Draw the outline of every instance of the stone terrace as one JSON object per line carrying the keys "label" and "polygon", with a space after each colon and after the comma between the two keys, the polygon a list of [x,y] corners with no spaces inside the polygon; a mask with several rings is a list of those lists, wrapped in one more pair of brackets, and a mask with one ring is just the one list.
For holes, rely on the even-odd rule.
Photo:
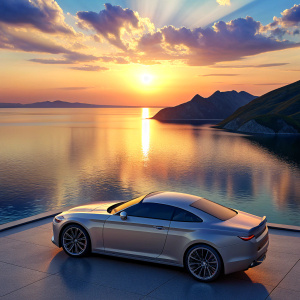
{"label": "stone terrace", "polygon": [[165,300],[170,299],[269,299],[300,299],[300,232],[270,229],[270,245],[266,260],[259,266],[249,270],[221,277],[218,281],[208,284],[198,282],[186,273],[183,269],[161,265],[99,255],[94,255],[80,259],[72,258],[68,256],[51,242],[52,230],[52,218],[46,218],[35,222],[0,232],[0,295],[2,300],[15,299],[34,299],[45,300],[59,299],[132,299],[142,299],[146,300],[161,299]]}

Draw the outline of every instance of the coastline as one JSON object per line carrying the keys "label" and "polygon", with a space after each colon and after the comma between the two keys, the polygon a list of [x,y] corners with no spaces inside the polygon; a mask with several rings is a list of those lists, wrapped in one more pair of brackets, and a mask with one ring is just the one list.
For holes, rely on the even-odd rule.
{"label": "coastline", "polygon": [[[228,132],[245,135],[254,136],[269,136],[273,137],[278,136],[300,136],[300,133],[276,132],[272,133],[268,132],[247,132],[227,129],[217,124],[212,124],[211,127],[213,128],[222,130]],[[209,123],[212,121],[222,121],[222,119],[178,119],[162,120],[153,117],[149,118],[146,118],[150,120],[155,120],[162,123],[179,124],[183,124],[200,125]]]}

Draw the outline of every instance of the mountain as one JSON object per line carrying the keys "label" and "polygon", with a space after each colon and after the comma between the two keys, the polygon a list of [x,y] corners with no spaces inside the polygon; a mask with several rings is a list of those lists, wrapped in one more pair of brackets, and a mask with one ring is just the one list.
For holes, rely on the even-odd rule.
{"label": "mountain", "polygon": [[197,94],[191,100],[187,102],[174,107],[165,108],[159,111],[152,119],[163,121],[189,120],[202,119],[223,119],[227,117],[232,114],[235,110],[244,105],[245,105],[257,97],[243,91],[241,92],[231,91],[223,92],[217,91],[208,98],[204,98]]}
{"label": "mountain", "polygon": [[[0,108],[112,108],[116,107],[123,108],[129,107],[127,108],[144,107],[142,106],[126,106],[106,105],[98,105],[90,104],[75,102],[69,102],[57,100],[55,101],[51,101],[37,102],[28,104],[14,103],[0,103]],[[146,106],[149,107],[163,107],[161,106]]]}
{"label": "mountain", "polygon": [[272,134],[281,133],[300,133],[300,81],[296,82],[272,91],[257,98],[248,104],[240,108],[225,120],[218,124],[220,128],[222,128],[239,132],[252,133]]}

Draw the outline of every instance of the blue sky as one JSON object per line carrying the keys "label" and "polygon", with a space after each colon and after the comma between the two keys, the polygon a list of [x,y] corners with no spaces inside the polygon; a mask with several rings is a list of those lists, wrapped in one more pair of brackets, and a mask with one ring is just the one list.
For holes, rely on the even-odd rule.
{"label": "blue sky", "polygon": [[[109,1],[93,0],[57,0],[58,3],[65,12],[69,12],[74,15],[79,11],[93,11],[98,12],[103,9],[105,3],[110,3],[114,5],[119,5],[124,8],[129,8],[139,12],[143,18],[151,14],[155,7],[158,7],[158,13],[159,11],[159,6],[165,10],[167,8],[173,8],[174,13],[170,16],[165,24],[154,24],[159,27],[167,25],[182,26],[188,26],[188,16],[185,22],[185,24],[178,22],[178,14],[182,14],[192,9],[195,12],[199,15],[199,20],[208,14],[207,8],[215,9],[219,6],[215,0],[133,0],[129,1],[123,0],[113,0]],[[217,20],[229,21],[236,18],[250,16],[264,24],[270,23],[274,16],[280,17],[280,13],[284,10],[291,7],[296,4],[295,0],[231,0],[231,6],[222,8],[227,10],[228,14],[223,17],[214,19],[212,22],[219,21]],[[242,7],[232,12],[234,6],[240,6]],[[150,21],[155,22],[157,17]],[[139,10],[140,6],[145,8]]]}

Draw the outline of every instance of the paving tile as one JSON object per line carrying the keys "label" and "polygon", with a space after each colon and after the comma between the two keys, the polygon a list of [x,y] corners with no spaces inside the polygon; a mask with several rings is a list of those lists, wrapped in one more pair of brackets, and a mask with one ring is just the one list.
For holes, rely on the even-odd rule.
{"label": "paving tile", "polygon": [[13,264],[34,270],[45,272],[51,274],[55,274],[60,270],[61,266],[67,257],[59,248],[55,247],[52,248],[48,247],[11,239],[11,241],[8,246],[0,243],[0,261],[9,263]]}
{"label": "paving tile", "polygon": [[262,284],[249,281],[234,279],[230,279],[225,276],[218,279],[220,280],[210,283],[202,283],[197,281],[187,274],[181,274],[158,288],[147,296],[165,300],[172,299],[172,300],[193,299],[215,299],[213,300],[222,299],[231,299],[235,300],[237,299],[250,300],[257,299],[255,300],[266,299],[269,294],[272,290],[272,286],[267,286]]}
{"label": "paving tile", "polygon": [[0,233],[0,237],[4,237],[11,234],[24,231],[29,229],[34,228],[48,224],[51,222],[53,218],[51,217],[49,218],[48,218],[40,220],[30,223],[22,225],[9,229],[5,230],[1,232]]}
{"label": "paving tile", "polygon": [[[300,262],[291,270],[300,257],[300,233],[275,230],[270,230],[270,245],[266,260],[259,266],[243,272],[239,272],[221,277],[218,281],[208,284],[199,283],[180,268],[141,262],[99,255],[94,255],[84,258],[71,258],[51,243],[52,227],[52,218],[51,218],[8,230],[0,233],[0,261],[5,262],[5,268],[0,264],[0,295],[21,288],[3,297],[3,299],[55,299],[58,295],[67,299],[137,299],[141,298],[145,300],[164,299],[189,299],[202,298],[225,299],[266,299],[269,293],[274,289],[269,299],[300,299],[299,294]],[[278,287],[274,288],[279,283]]]}
{"label": "paving tile", "polygon": [[279,285],[279,289],[280,288],[288,289],[300,292],[300,261],[298,261],[298,262],[291,270]]}
{"label": "paving tile", "polygon": [[[7,250],[9,249],[9,245],[15,243],[13,239],[5,238],[6,237],[1,237],[0,240],[0,249],[3,248],[3,249],[7,249]],[[1,256],[0,258],[1,260]]]}
{"label": "paving tile", "polygon": [[38,228],[51,231],[52,233],[52,226],[53,228],[52,222],[52,218],[51,221],[49,223],[39,226],[38,227]]}
{"label": "paving tile", "polygon": [[279,283],[290,270],[293,266],[299,259],[299,255],[289,254],[279,252],[275,252],[269,253],[268,251],[267,256],[264,262],[260,265],[253,268],[251,268],[246,271],[238,272],[227,275],[229,278],[233,278],[245,280],[260,283],[264,285],[269,285],[274,287],[279,284]]}
{"label": "paving tile", "polygon": [[0,268],[1,272],[0,273],[0,296],[7,294],[25,286],[48,276],[49,274],[31,270],[24,268],[5,263],[0,262]]}
{"label": "paving tile", "polygon": [[295,291],[286,289],[279,288],[277,287],[269,296],[267,299],[268,300],[286,300],[284,299],[291,300],[299,300],[300,298],[300,293],[299,291]]}
{"label": "paving tile", "polygon": [[131,299],[133,300],[142,298],[142,296],[137,294],[131,293],[124,291],[103,286],[92,284],[87,285],[86,282],[70,278],[63,278],[59,276],[50,276],[7,295],[2,298],[4,300],[27,299],[34,300],[41,300],[39,299],[48,300],[58,299],[73,300],[77,300],[87,299],[91,300],[96,299],[110,300]]}
{"label": "paving tile", "polygon": [[52,230],[48,230],[42,229],[39,227],[35,227],[37,228],[32,228],[25,231],[23,231],[11,234],[6,236],[8,238],[22,241],[38,245],[41,245],[53,248],[56,247],[51,241],[52,235]]}
{"label": "paving tile", "polygon": [[115,288],[144,295],[146,295],[159,286],[179,274],[182,268],[177,268],[155,264],[148,263],[105,256],[98,255],[94,255],[90,257],[79,259],[66,259],[59,274],[59,275],[65,277],[76,275],[76,277],[89,282],[96,283]]}
{"label": "paving tile", "polygon": [[286,253],[291,254],[299,254],[300,250],[300,233],[296,232],[291,232],[280,230],[271,230],[271,234],[269,236],[270,240],[269,251],[273,251]]}

